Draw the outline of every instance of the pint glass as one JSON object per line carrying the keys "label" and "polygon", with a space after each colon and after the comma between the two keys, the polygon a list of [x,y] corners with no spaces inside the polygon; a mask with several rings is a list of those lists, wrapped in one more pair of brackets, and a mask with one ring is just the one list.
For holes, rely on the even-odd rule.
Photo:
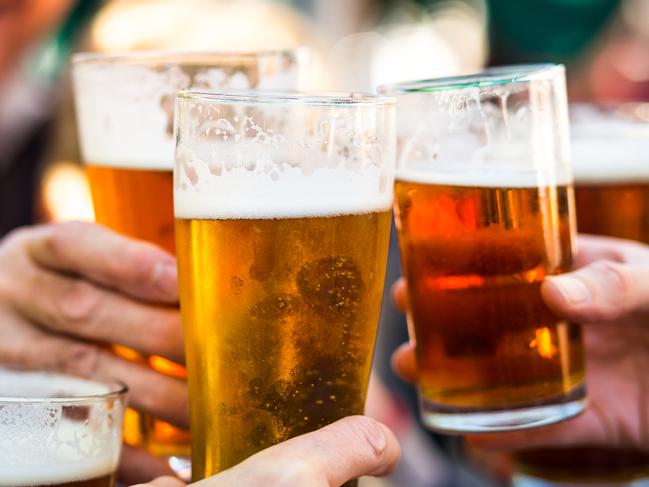
{"label": "pint glass", "polygon": [[[173,210],[172,174],[174,153],[173,126],[174,101],[178,90],[192,86],[214,89],[297,89],[303,69],[305,52],[299,49],[286,51],[201,53],[179,52],[144,52],[119,55],[84,53],[74,57],[73,75],[80,144],[92,193],[96,221],[118,232],[154,243],[171,253],[175,253]],[[129,410],[127,414],[125,436],[127,443],[144,446],[153,454],[171,457],[172,462],[189,455],[189,435],[164,422]],[[185,368],[156,356],[142,357],[130,350],[118,348],[117,352],[128,358],[147,362],[158,371],[185,379]]]}
{"label": "pint glass", "polygon": [[0,487],[28,486],[33,487],[47,486],[56,487],[115,487],[116,476],[122,441],[122,419],[125,406],[126,387],[118,383],[82,379],[72,376],[42,372],[16,370],[0,368]]}
{"label": "pint glass", "polygon": [[408,318],[416,348],[417,371],[423,421],[432,429],[450,432],[483,432],[527,428],[554,423],[582,412],[585,399],[583,353],[580,327],[554,317],[541,299],[540,288],[545,276],[569,270],[573,253],[574,218],[572,180],[568,151],[568,119],[563,66],[533,65],[492,69],[476,75],[392,85],[381,90],[397,97],[397,163],[395,212],[404,274],[408,285]]}
{"label": "pint glass", "polygon": [[185,328],[187,366],[189,374],[193,480],[197,480],[229,468],[262,449],[353,414],[362,414],[380,309],[389,238],[394,171],[394,106],[391,98],[356,95],[225,95],[182,91],[177,100],[177,139],[174,193],[182,321]]}
{"label": "pint glass", "polygon": [[[570,108],[572,153],[578,226],[579,232],[636,240],[649,244],[649,139],[649,104],[643,103],[605,104],[572,104]],[[600,447],[584,445],[578,447],[536,449],[519,452],[516,456],[516,471],[514,483],[517,487],[634,487],[649,486],[649,453],[629,448]]]}

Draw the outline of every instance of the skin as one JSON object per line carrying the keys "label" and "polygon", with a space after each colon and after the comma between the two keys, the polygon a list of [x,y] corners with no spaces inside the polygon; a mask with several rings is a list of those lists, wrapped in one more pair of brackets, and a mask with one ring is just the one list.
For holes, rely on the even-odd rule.
{"label": "skin", "polygon": [[[649,355],[649,245],[611,238],[579,235],[579,250],[573,272],[546,278],[541,289],[542,295],[549,308],[559,317],[583,324],[586,358],[589,407],[583,414],[572,420],[544,428],[517,432],[471,435],[467,438],[472,444],[490,449],[511,450],[539,447],[566,447],[583,445],[638,449],[649,452],[649,410],[647,406]],[[406,380],[414,383],[416,379],[416,368],[413,344],[404,344],[393,354],[393,368]],[[394,300],[403,311],[407,310],[407,291],[405,282],[402,278],[393,287]]]}
{"label": "skin", "polygon": [[[317,431],[297,437],[262,451],[236,466],[213,477],[190,485],[198,487],[219,487],[233,486],[250,487],[262,485],[271,485],[277,487],[301,486],[308,487],[337,487],[349,480],[365,475],[380,476],[389,474],[397,465],[400,454],[399,445],[394,435],[387,427],[376,421],[364,416],[354,416],[340,420]],[[183,487],[185,484],[177,479],[169,477],[161,477],[147,484],[142,484],[136,487]]]}
{"label": "skin", "polygon": [[[152,245],[126,238],[97,225],[85,223],[65,223],[28,227],[13,232],[0,241],[0,363],[72,373],[87,377],[112,377],[129,385],[129,406],[183,427],[188,427],[187,387],[184,382],[158,373],[146,366],[122,359],[110,351],[107,344],[120,344],[146,354],[154,353],[179,363],[184,361],[182,330],[178,307],[177,279],[175,258]],[[141,482],[171,472],[166,464],[141,450],[125,447],[119,476],[123,482]]]}

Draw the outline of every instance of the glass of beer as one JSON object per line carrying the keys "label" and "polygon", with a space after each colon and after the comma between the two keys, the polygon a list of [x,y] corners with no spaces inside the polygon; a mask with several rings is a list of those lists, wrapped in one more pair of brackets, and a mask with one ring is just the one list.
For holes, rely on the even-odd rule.
{"label": "glass of beer", "polygon": [[[297,89],[304,73],[307,53],[299,49],[261,52],[138,52],[121,54],[81,53],[73,58],[73,80],[81,150],[91,188],[96,221],[120,233],[154,243],[171,253],[175,253],[172,178],[174,152],[173,129],[174,100],[178,90],[189,87],[224,90],[243,89]],[[126,418],[125,440],[128,444],[146,447],[151,453],[168,458],[176,471],[184,471],[189,453],[189,434],[160,420],[128,410]],[[183,367],[157,356],[143,357],[131,350],[116,346],[116,351],[126,358],[147,363],[156,370],[183,379],[187,376]]]}
{"label": "glass of beer", "polygon": [[539,290],[545,276],[569,271],[573,255],[574,220],[572,178],[569,160],[568,123],[564,67],[557,65],[526,65],[491,69],[475,75],[391,85],[380,90],[397,98],[397,160],[395,212],[404,275],[408,286],[408,318],[414,342],[423,422],[431,429],[453,433],[513,430],[550,424],[579,414],[585,406],[584,363],[580,326],[557,319],[544,304]]}
{"label": "glass of beer", "polygon": [[33,487],[45,486],[58,487],[115,487],[122,440],[122,427],[127,388],[122,384],[111,381],[88,380],[56,373],[0,368],[0,487],[28,486]]}
{"label": "glass of beer", "polygon": [[363,413],[382,296],[389,239],[395,158],[393,99],[363,95],[250,94],[228,95],[188,91],[179,94],[176,111],[177,141],[174,192],[181,306],[189,378],[193,481],[225,470],[266,447],[324,426],[346,416]]}
{"label": "glass of beer", "polygon": [[[649,123],[649,103],[625,103],[621,104],[570,104],[571,140],[578,228],[579,232],[635,240],[649,244]],[[516,472],[513,483],[518,487],[558,487],[579,486],[602,487],[632,487],[649,486],[649,452],[632,449],[583,445],[570,448],[547,448],[522,451],[516,455]]]}

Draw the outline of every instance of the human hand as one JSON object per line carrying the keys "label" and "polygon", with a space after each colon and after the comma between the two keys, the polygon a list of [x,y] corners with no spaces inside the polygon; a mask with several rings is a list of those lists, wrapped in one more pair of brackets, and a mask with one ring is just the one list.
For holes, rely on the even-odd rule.
{"label": "human hand", "polygon": [[[579,235],[575,271],[546,278],[540,290],[548,307],[560,318],[583,324],[589,406],[583,414],[569,421],[551,426],[532,430],[468,436],[471,443],[492,449],[513,450],[538,447],[601,446],[649,450],[649,410],[647,404],[649,385],[649,308],[649,246],[619,239]],[[393,368],[405,379],[412,382],[416,381],[416,368],[413,344],[404,344],[393,354]],[[401,279],[393,288],[394,300],[405,311],[407,304],[406,283]]]}
{"label": "human hand", "polygon": [[[353,416],[340,420],[317,431],[296,437],[257,453],[234,467],[207,479],[191,484],[194,487],[223,487],[236,485],[242,487],[268,485],[275,487],[292,486],[298,485],[308,487],[337,487],[349,480],[365,475],[380,476],[388,474],[397,466],[400,455],[400,448],[394,435],[387,427],[376,421],[364,416]],[[186,485],[176,478],[164,477],[138,487],[182,487]]]}
{"label": "human hand", "polygon": [[[131,407],[182,427],[188,426],[187,388],[185,382],[158,373],[147,366],[122,359],[110,351],[108,344],[119,344],[146,355],[155,354],[176,362],[184,361],[182,331],[177,303],[178,295],[175,259],[155,246],[126,238],[97,225],[86,223],[66,223],[28,227],[12,232],[0,244],[0,362],[18,366],[66,372],[88,377],[108,377],[120,380],[130,386],[129,403]],[[125,446],[119,476],[126,482],[140,482],[171,472],[166,463],[139,450]]]}

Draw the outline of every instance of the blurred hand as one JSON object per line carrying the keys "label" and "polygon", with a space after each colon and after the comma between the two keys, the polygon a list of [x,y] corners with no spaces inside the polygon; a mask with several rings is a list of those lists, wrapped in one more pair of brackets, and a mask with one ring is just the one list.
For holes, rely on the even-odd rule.
{"label": "blurred hand", "polygon": [[[572,420],[544,428],[516,432],[472,435],[468,438],[473,444],[494,449],[516,449],[540,447],[564,447],[581,445],[635,448],[649,451],[649,373],[649,253],[649,246],[625,240],[581,235],[578,242],[579,250],[573,272],[546,278],[541,288],[542,295],[549,308],[559,317],[584,324],[584,334],[589,402],[586,412]],[[416,380],[414,345],[404,344],[393,354],[393,368],[405,379],[411,382]],[[394,300],[405,311],[407,300],[405,282],[401,279],[393,288]]]}
{"label": "blurred hand", "polygon": [[[191,484],[196,487],[250,487],[262,485],[277,487],[290,486],[319,487],[337,487],[349,480],[365,475],[380,476],[388,474],[398,465],[400,454],[398,442],[390,430],[380,423],[365,416],[354,416],[340,420],[317,431],[297,437],[262,451],[234,467],[210,478]],[[164,477],[138,487],[181,487],[186,485],[174,478]]]}
{"label": "blurred hand", "polygon": [[[83,223],[67,223],[22,228],[8,235],[0,244],[0,363],[72,373],[88,377],[103,376],[120,380],[129,385],[129,406],[185,428],[188,422],[187,392],[185,382],[159,374],[145,365],[126,361],[111,352],[106,344],[119,344],[145,354],[156,354],[177,362],[183,362],[182,330],[177,305],[178,298],[176,264],[173,257],[151,245],[120,236],[98,225]],[[124,449],[121,476],[127,482],[143,481],[171,472],[165,463],[144,453],[128,447]]]}

